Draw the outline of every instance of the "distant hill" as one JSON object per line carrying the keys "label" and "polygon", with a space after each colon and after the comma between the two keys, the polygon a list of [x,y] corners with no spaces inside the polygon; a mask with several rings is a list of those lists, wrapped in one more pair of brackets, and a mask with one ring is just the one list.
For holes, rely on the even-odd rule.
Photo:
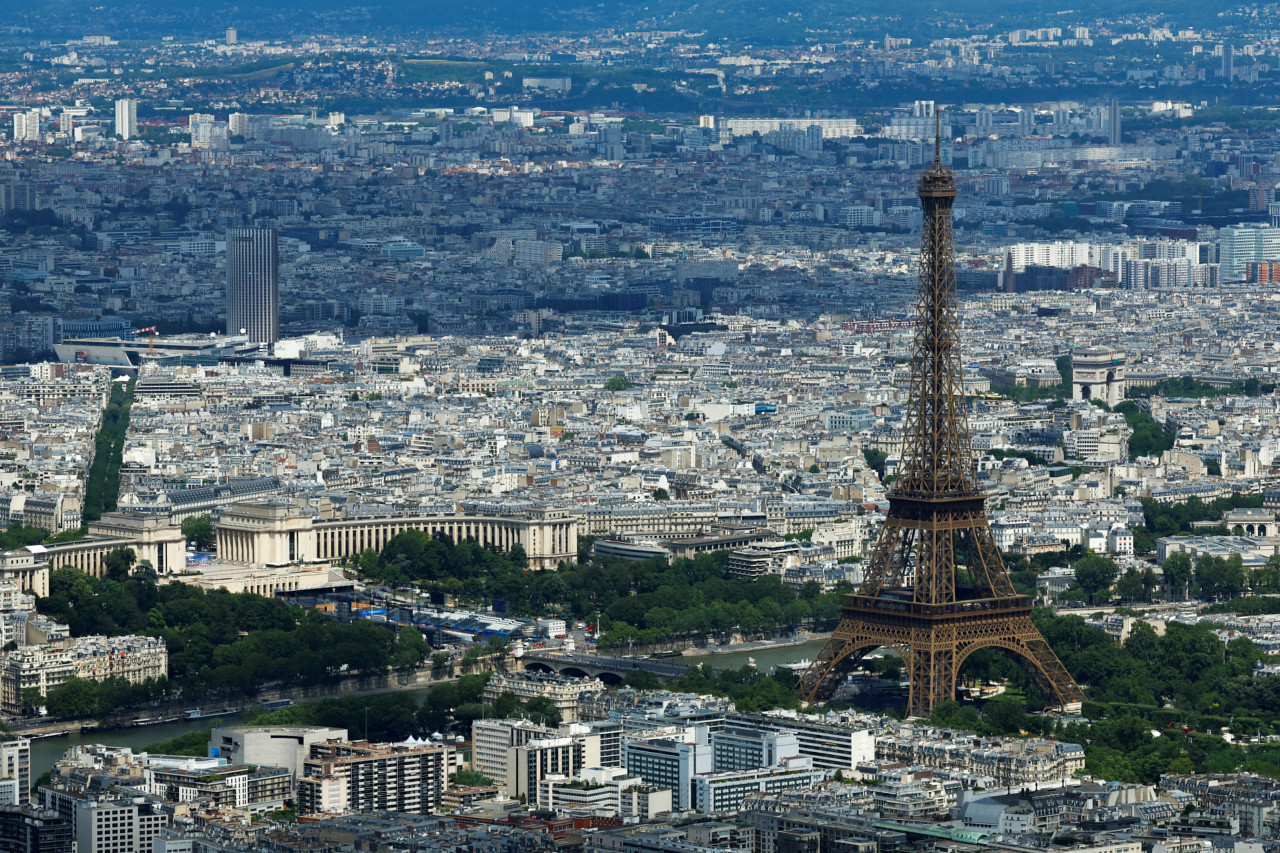
{"label": "distant hill", "polygon": [[[37,36],[54,38],[105,33],[118,38],[149,38],[163,35],[219,37],[227,26],[237,27],[246,39],[307,33],[465,33],[580,32],[602,29],[684,29],[707,32],[707,40],[726,38],[768,43],[801,41],[823,30],[864,35],[926,36],[967,26],[1003,29],[1083,22],[1117,13],[1117,3],[1100,0],[1077,0],[1069,13],[1060,13],[1063,4],[1046,0],[897,0],[892,4],[876,0],[560,0],[375,0],[280,0],[261,4],[237,0],[198,0],[176,3],[166,0],[29,0],[0,4],[0,27],[31,27]],[[1147,16],[1173,16],[1179,26],[1221,25],[1220,14],[1239,8],[1239,3],[1211,0],[1190,4],[1168,0],[1128,0],[1122,6],[1125,19],[1136,22]]]}

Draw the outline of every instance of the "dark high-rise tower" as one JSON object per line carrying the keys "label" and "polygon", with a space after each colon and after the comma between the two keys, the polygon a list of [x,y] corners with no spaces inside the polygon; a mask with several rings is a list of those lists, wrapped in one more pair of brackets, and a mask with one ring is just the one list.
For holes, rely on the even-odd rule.
{"label": "dark high-rise tower", "polygon": [[953,698],[959,669],[969,655],[980,648],[997,647],[1015,654],[1034,680],[1062,706],[1081,701],[1084,696],[1031,621],[1031,600],[1015,592],[991,533],[985,510],[985,497],[975,482],[965,403],[956,301],[952,212],[956,189],[951,171],[941,162],[940,140],[935,142],[935,159],[918,184],[923,216],[916,327],[901,473],[889,492],[889,513],[859,589],[845,598],[841,623],[798,685],[800,698],[811,702],[821,698],[841,663],[852,663],[876,648],[888,647],[901,654],[910,675],[909,714],[927,717],[936,703]]}
{"label": "dark high-rise tower", "polygon": [[227,236],[226,260],[227,282],[227,334],[238,335],[243,330],[251,342],[272,344],[277,341],[279,334],[278,261],[278,232],[272,228],[229,229]]}

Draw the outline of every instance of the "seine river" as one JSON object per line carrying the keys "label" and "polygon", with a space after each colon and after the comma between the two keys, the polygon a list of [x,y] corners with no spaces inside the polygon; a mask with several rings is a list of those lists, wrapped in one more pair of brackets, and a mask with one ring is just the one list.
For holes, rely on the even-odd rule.
{"label": "seine river", "polygon": [[766,671],[778,665],[810,660],[815,658],[826,642],[826,637],[819,637],[797,645],[763,648],[713,654],[686,655],[674,662],[692,665],[705,664],[716,669],[737,669],[749,663],[752,658],[760,670]]}
{"label": "seine river", "polygon": [[[185,720],[157,726],[81,734],[78,724],[67,724],[72,733],[64,737],[46,738],[32,741],[31,776],[33,781],[51,768],[70,746],[89,743],[104,743],[114,746],[130,747],[137,752],[151,744],[167,740],[192,731],[206,731],[212,727],[241,724],[241,714],[198,720]],[[814,658],[825,644],[825,638],[816,638],[799,645],[730,652],[718,654],[687,655],[673,662],[694,665],[704,663],[718,669],[728,668],[737,669],[754,659],[758,667],[765,671],[780,664],[793,663]],[[426,688],[418,688],[412,692],[423,692]]]}

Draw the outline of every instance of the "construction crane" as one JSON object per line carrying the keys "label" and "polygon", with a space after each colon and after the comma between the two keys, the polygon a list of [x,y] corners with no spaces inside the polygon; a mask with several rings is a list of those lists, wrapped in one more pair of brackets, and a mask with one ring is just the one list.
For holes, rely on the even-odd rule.
{"label": "construction crane", "polygon": [[157,332],[157,326],[151,326],[132,330],[131,335],[136,338],[140,334],[148,333],[148,354],[154,353],[154,339]]}

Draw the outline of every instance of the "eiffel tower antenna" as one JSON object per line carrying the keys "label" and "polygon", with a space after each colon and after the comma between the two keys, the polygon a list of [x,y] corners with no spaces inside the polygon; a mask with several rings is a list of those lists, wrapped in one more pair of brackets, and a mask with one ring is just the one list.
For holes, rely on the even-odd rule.
{"label": "eiffel tower antenna", "polygon": [[858,591],[845,597],[842,621],[796,687],[801,700],[812,703],[828,696],[837,671],[877,648],[889,647],[902,657],[910,676],[909,715],[926,718],[938,702],[952,699],[964,659],[980,648],[998,648],[1013,654],[1046,696],[1064,708],[1080,703],[1084,696],[1031,620],[1031,600],[1015,592],[991,532],[985,510],[985,497],[974,477],[963,380],[956,295],[952,209],[956,193],[955,179],[940,156],[940,119],[935,108],[935,162],[921,175],[918,192],[924,214],[909,399],[900,473],[889,492],[889,512]]}
{"label": "eiffel tower antenna", "polygon": [[935,153],[934,164],[936,166],[941,164],[940,143],[940,115],[938,107],[935,101],[934,107],[935,117]]}

